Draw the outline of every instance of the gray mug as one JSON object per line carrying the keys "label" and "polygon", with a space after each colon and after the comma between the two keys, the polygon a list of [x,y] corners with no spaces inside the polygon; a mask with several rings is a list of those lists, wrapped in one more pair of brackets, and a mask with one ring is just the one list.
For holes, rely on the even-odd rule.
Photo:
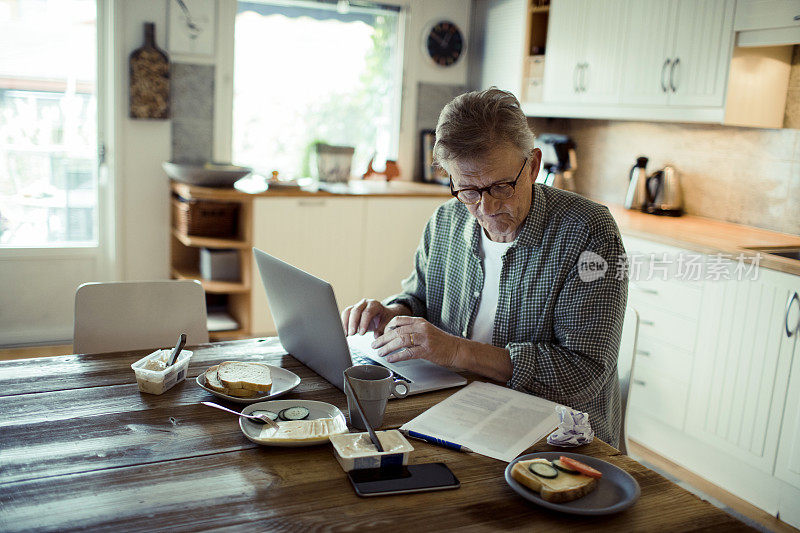
{"label": "gray mug", "polygon": [[[408,384],[401,380],[394,379],[390,370],[384,367],[375,365],[356,365],[345,370],[344,374],[349,377],[364,411],[366,417],[375,430],[381,426],[389,397],[404,398],[409,392]],[[352,393],[346,377],[345,380],[345,393],[347,397],[349,415],[351,426],[357,429],[365,430],[366,426],[358,412],[357,406],[352,397]]]}

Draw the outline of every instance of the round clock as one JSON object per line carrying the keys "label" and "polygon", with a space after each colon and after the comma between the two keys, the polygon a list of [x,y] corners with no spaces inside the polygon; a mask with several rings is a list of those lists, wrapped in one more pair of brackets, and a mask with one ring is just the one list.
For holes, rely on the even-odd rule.
{"label": "round clock", "polygon": [[462,33],[456,24],[449,21],[439,21],[430,27],[425,38],[425,49],[430,58],[438,65],[444,67],[448,67],[456,63],[461,56],[464,50],[464,41]]}

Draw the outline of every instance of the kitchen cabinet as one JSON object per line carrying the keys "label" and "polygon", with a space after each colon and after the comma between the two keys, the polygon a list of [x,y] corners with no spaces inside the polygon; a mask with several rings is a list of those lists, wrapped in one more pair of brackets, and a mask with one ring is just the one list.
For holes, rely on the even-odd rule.
{"label": "kitchen cabinet", "polygon": [[[787,300],[796,292],[800,295],[800,276],[763,268],[737,271],[736,261],[623,235],[629,260],[639,258],[638,277],[629,284],[629,302],[641,315],[628,424],[630,437],[723,488],[794,525],[800,524],[800,375],[800,342],[786,335]],[[702,280],[686,281],[679,279],[679,257],[700,257],[707,266]],[[788,322],[795,324],[800,318],[800,303],[796,303]],[[732,272],[731,279],[714,279],[714,270]]]}
{"label": "kitchen cabinet", "polygon": [[[401,280],[410,275],[414,254],[426,223],[435,210],[448,197],[402,197],[382,198],[378,196],[350,197],[259,197],[253,201],[253,245],[330,283],[334,290],[340,311],[364,297],[380,299],[399,292]],[[253,275],[256,282],[252,296],[252,331],[259,334],[272,334],[276,331],[257,268],[254,264]]]}
{"label": "kitchen cabinet", "polygon": [[687,433],[766,473],[772,473],[775,461],[794,343],[786,334],[784,316],[789,295],[800,289],[799,277],[760,268],[757,279],[707,281],[704,285],[704,298],[698,350],[704,356],[697,359],[692,374],[692,392],[690,400],[694,410],[687,423]]}
{"label": "kitchen cabinet", "polygon": [[475,20],[483,26],[483,49],[478,62],[481,66],[480,84],[483,89],[493,86],[519,94],[522,88],[526,33],[526,18],[529,0],[478,0],[475,5]]}
{"label": "kitchen cabinet", "polygon": [[[782,519],[796,527],[800,527],[800,339],[800,330],[800,290],[792,293],[784,314],[786,325],[786,345],[793,345],[793,356],[781,428],[780,441],[775,467],[775,476],[787,484],[781,492],[781,498],[779,504],[779,514]],[[789,337],[790,331],[794,331],[793,336]]]}
{"label": "kitchen cabinet", "polygon": [[550,11],[544,77],[544,101],[563,103],[615,103],[619,101],[622,63],[628,0],[606,0],[602,3],[589,0],[560,0],[553,2]]}

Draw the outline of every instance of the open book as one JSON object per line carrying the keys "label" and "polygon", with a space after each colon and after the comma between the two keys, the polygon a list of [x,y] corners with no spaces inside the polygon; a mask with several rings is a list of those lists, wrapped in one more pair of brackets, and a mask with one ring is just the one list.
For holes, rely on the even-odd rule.
{"label": "open book", "polygon": [[559,417],[555,410],[557,404],[541,398],[485,382],[473,382],[405,424],[400,429],[405,432],[410,431],[454,443],[486,456],[509,462],[533,444],[554,430],[559,425]]}

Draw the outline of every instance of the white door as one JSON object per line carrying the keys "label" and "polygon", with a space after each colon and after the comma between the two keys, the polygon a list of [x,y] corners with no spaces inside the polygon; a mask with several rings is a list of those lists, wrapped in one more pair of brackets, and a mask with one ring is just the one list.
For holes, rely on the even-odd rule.
{"label": "white door", "polygon": [[[253,240],[254,246],[330,283],[333,287],[340,310],[362,298],[361,282],[363,267],[361,254],[364,246],[364,198],[256,198],[253,203]],[[275,334],[275,329],[269,309],[257,265],[254,260],[253,265],[252,324],[251,331],[255,334]]]}
{"label": "white door", "polygon": [[621,100],[623,104],[667,105],[669,96],[668,78],[673,40],[672,22],[674,18],[675,2],[671,0],[634,0],[628,4],[628,18],[624,33],[626,38],[622,68]]}
{"label": "white door", "polygon": [[[5,51],[0,66],[0,110],[0,294],[0,345],[71,342],[75,290],[83,282],[108,280],[114,267],[113,236],[114,208],[109,179],[101,179],[97,148],[103,145],[103,104],[111,73],[98,72],[98,64],[111,64],[103,55],[105,48],[97,45],[105,40],[103,8],[107,2],[63,0],[19,0],[0,17],[0,49]],[[167,239],[165,227],[159,238]]]}
{"label": "white door", "polygon": [[730,63],[733,32],[734,0],[678,0],[676,16],[674,20],[675,34],[673,61],[669,69],[670,105],[715,107],[723,106]]}
{"label": "white door", "polygon": [[580,79],[583,102],[610,104],[618,103],[620,98],[620,90],[622,59],[626,41],[625,30],[628,25],[628,0],[605,0],[601,2],[583,0],[580,7],[583,14],[583,34],[580,38],[584,39],[582,68]]}
{"label": "white door", "polygon": [[584,33],[587,20],[584,0],[552,0],[549,15],[547,41],[545,51],[546,56],[544,80],[544,101],[554,103],[573,103],[581,101],[580,78],[583,69],[584,55]]}
{"label": "white door", "polygon": [[693,371],[690,396],[691,416],[687,416],[686,432],[756,468],[771,475],[776,455],[782,414],[794,343],[787,338],[784,327],[785,306],[790,294],[798,289],[799,277],[760,268],[757,280],[708,281],[704,285],[700,333]]}

